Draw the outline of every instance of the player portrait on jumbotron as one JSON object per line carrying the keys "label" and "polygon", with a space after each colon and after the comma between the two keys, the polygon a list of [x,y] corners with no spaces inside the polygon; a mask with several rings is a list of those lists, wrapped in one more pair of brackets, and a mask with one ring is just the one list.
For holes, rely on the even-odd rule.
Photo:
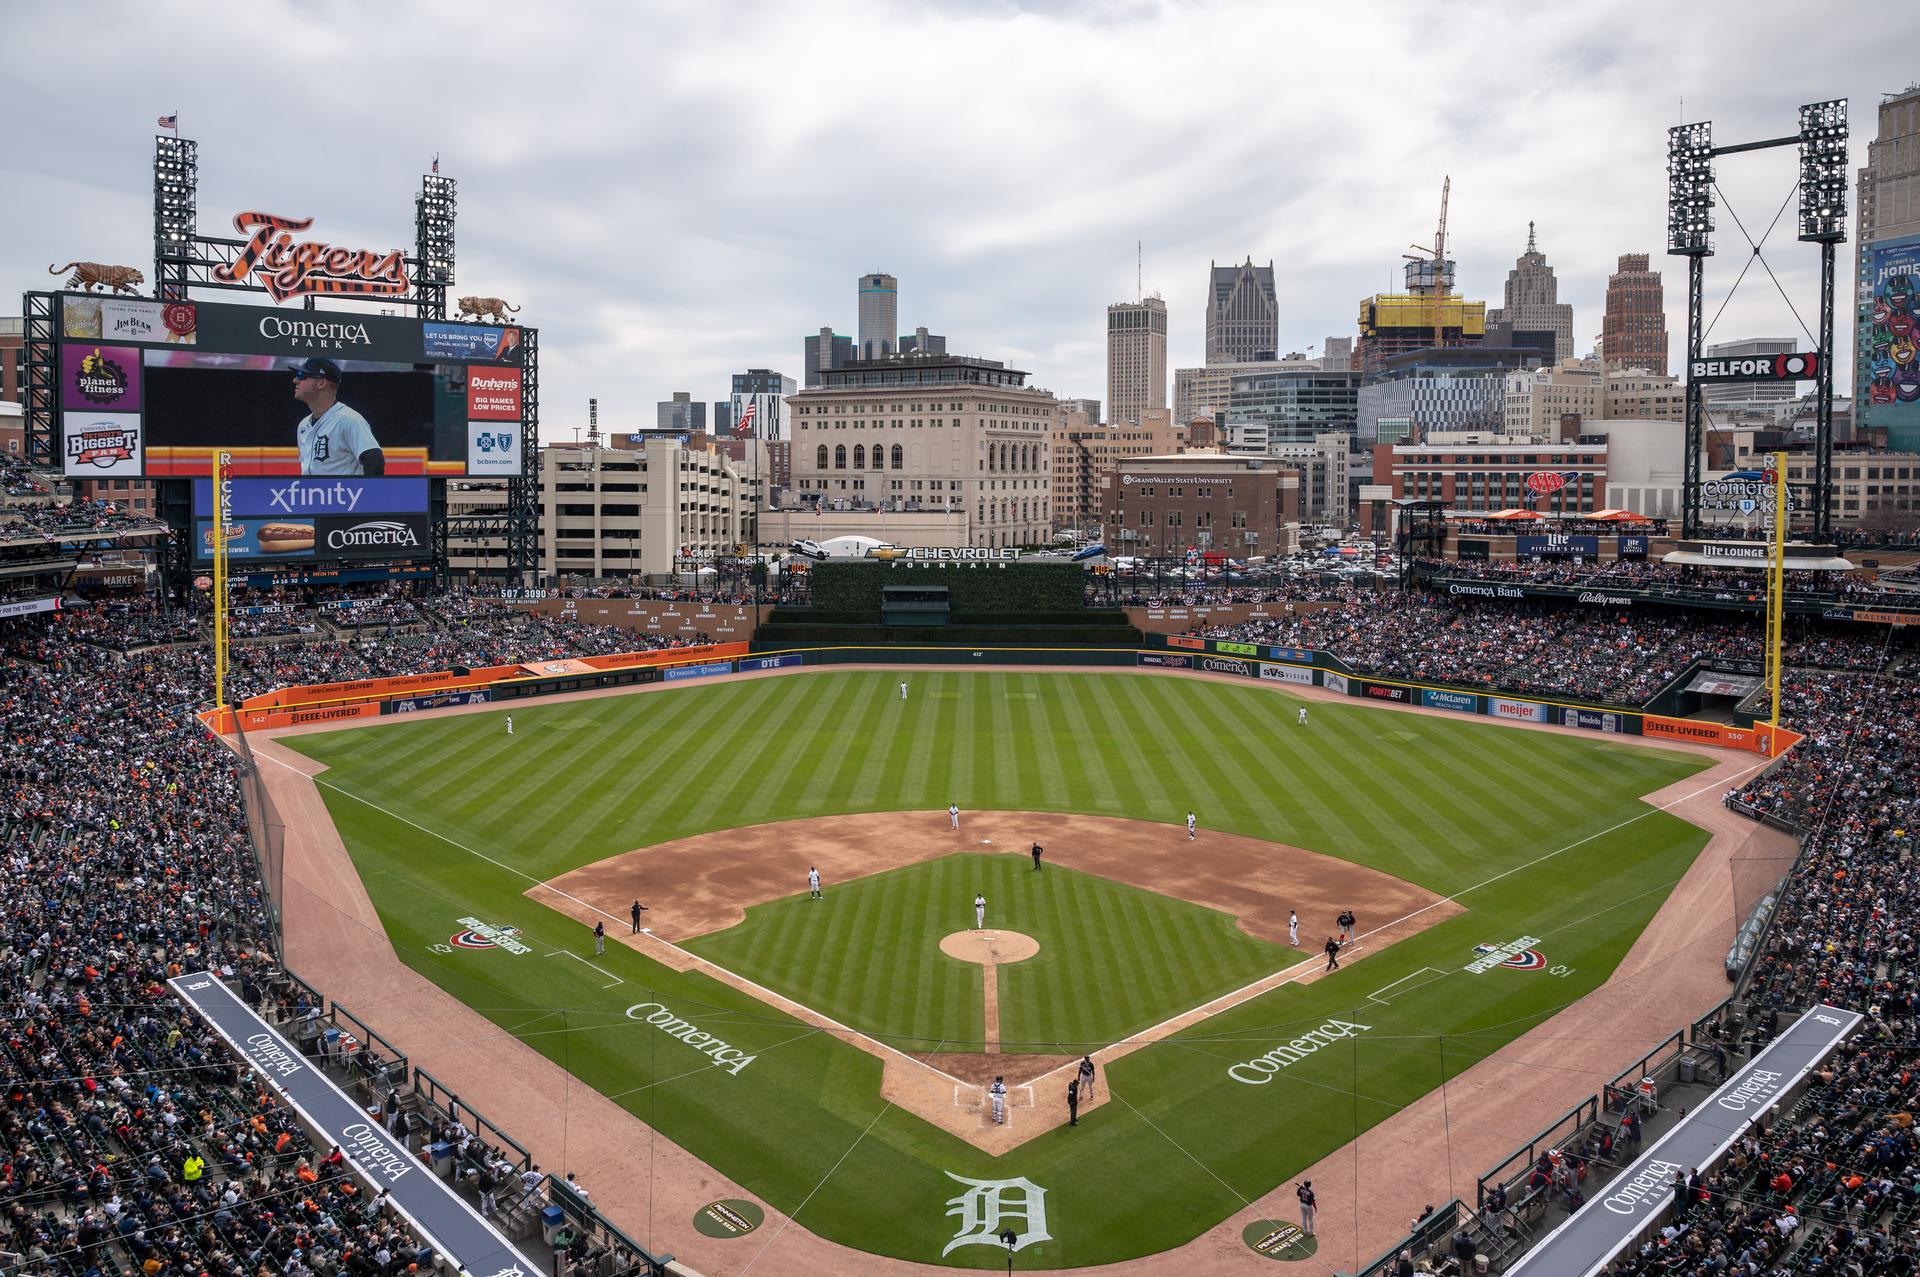
{"label": "player portrait on jumbotron", "polygon": [[309,410],[296,428],[301,473],[306,475],[375,476],[384,474],[385,456],[366,418],[340,400],[342,372],[337,362],[315,356],[289,368],[294,380],[293,396]]}

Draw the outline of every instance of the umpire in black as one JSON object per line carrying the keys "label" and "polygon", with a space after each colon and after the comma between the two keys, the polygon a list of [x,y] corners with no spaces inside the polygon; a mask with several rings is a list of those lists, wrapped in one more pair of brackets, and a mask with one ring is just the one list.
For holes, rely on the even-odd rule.
{"label": "umpire in black", "polygon": [[1041,871],[1042,867],[1042,862],[1043,848],[1036,840],[1031,847],[1031,854],[1035,871]]}
{"label": "umpire in black", "polygon": [[1077,1075],[1069,1079],[1066,1092],[1070,1118],[1069,1126],[1077,1126],[1077,1113],[1079,1101],[1079,1081]]}

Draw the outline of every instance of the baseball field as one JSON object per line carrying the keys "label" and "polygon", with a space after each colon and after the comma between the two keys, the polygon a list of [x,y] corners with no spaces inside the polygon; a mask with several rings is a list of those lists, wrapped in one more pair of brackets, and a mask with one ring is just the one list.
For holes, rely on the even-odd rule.
{"label": "baseball field", "polygon": [[[806,1229],[858,1249],[952,1267],[1001,1269],[1007,1256],[994,1234],[1013,1228],[1021,1269],[1096,1265],[1157,1252],[1193,1238],[1604,982],[1707,840],[1704,832],[1640,799],[1705,768],[1699,755],[1342,702],[1306,701],[1264,685],[1107,672],[814,671],[542,705],[455,715],[287,739],[326,768],[315,780],[398,954],[416,970]],[[1081,1055],[1097,1062],[1098,1085],[1070,1126],[1064,1090]],[[1322,947],[1343,907],[1357,914],[1356,939],[1329,974]],[[994,1122],[986,1087],[996,1075],[1008,1083],[1005,1122]],[[808,899],[808,866],[821,868],[824,898]],[[975,896],[986,897],[987,925],[975,934]],[[633,935],[630,902],[648,906]]]}

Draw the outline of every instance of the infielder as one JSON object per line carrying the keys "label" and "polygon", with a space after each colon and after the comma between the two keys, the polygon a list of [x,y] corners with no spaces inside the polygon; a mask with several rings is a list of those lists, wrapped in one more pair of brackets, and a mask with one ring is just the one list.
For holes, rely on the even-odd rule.
{"label": "infielder", "polygon": [[957,831],[960,827],[960,810],[956,804],[950,804],[948,811],[950,822],[950,829]]}
{"label": "infielder", "polygon": [[984,917],[986,909],[986,901],[983,893],[977,893],[974,903],[974,907],[976,915],[976,930],[984,929]]}
{"label": "infielder", "polygon": [[823,898],[820,875],[816,867],[809,866],[807,877],[810,899],[818,900]]}
{"label": "infielder", "polygon": [[904,703],[908,698],[908,686],[907,682],[903,681],[899,684],[900,697]]}
{"label": "infielder", "polygon": [[1290,944],[1298,948],[1298,919],[1296,911],[1290,911],[1288,927]]}
{"label": "infielder", "polygon": [[989,1089],[989,1094],[992,1112],[992,1118],[995,1123],[1003,1124],[1005,1119],[1005,1106],[1007,1089],[1001,1075],[997,1075]]}
{"label": "infielder", "polygon": [[1186,818],[1186,823],[1187,833],[1190,840],[1196,839],[1196,818],[1194,812],[1188,811]]}

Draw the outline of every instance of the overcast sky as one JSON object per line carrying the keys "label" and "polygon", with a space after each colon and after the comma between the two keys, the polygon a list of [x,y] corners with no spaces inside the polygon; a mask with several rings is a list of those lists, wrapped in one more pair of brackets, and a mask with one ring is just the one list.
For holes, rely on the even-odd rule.
{"label": "overcast sky", "polygon": [[[1577,352],[1596,344],[1606,278],[1620,252],[1649,252],[1666,272],[1669,326],[1677,352],[1684,340],[1684,263],[1663,257],[1665,127],[1710,118],[1720,142],[1793,134],[1800,102],[1850,97],[1856,166],[1864,162],[1880,94],[1905,88],[1917,68],[1892,8],[1867,4],[1239,3],[621,3],[126,4],[88,5],[0,3],[11,125],[0,153],[0,294],[52,286],[44,268],[80,258],[152,267],[151,158],[156,116],[175,111],[200,150],[200,229],[222,235],[243,208],[316,218],[309,236],[352,247],[412,246],[412,198],[433,155],[459,184],[457,294],[501,294],[542,330],[542,420],[549,440],[583,429],[590,395],[608,428],[652,424],[655,401],[678,389],[719,400],[733,371],[766,366],[799,376],[801,337],[823,325],[855,333],[857,275],[879,269],[900,277],[900,324],[946,334],[952,351],[1009,361],[1058,394],[1105,398],[1104,305],[1136,296],[1136,240],[1144,243],[1144,285],[1169,301],[1172,367],[1201,363],[1208,262],[1275,262],[1284,352],[1354,332],[1359,298],[1398,285],[1402,251],[1432,241],[1443,175],[1453,177],[1449,229],[1464,291],[1495,306],[1531,219],[1575,315]],[[1721,185],[1756,237],[1795,182],[1793,150],[1723,160]],[[1801,334],[1800,323],[1756,267],[1708,339]],[[1816,323],[1817,252],[1794,241],[1791,206],[1768,245],[1775,272],[1809,327]],[[1750,250],[1723,211],[1706,292],[1712,316]],[[1841,358],[1847,360],[1850,244],[1843,249]]]}

